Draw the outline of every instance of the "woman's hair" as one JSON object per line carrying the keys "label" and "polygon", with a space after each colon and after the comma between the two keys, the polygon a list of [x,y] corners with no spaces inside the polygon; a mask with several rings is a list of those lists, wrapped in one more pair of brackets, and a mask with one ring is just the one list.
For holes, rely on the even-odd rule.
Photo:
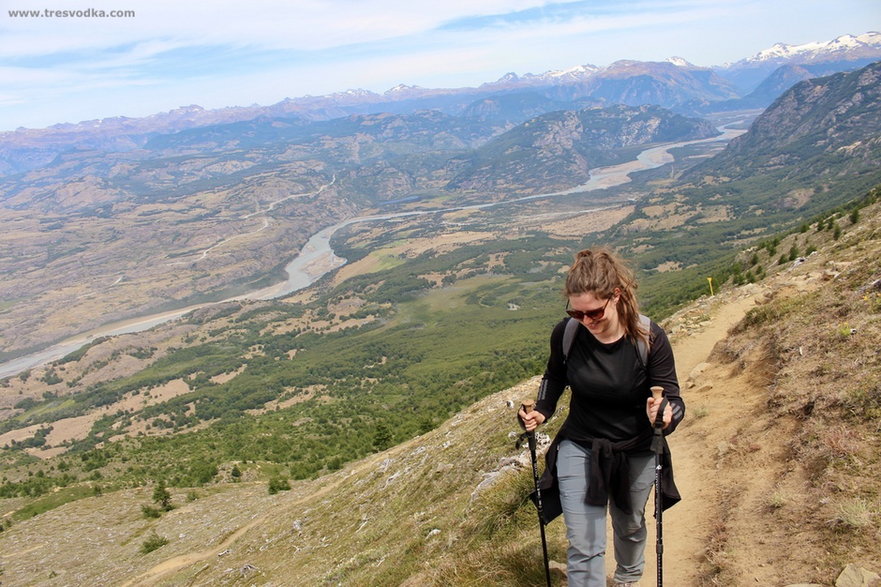
{"label": "woman's hair", "polygon": [[648,344],[649,335],[640,324],[638,303],[635,294],[638,286],[633,271],[613,252],[605,247],[594,250],[585,249],[577,253],[574,261],[567,274],[563,294],[568,297],[585,293],[590,293],[598,299],[608,299],[614,296],[616,288],[621,293],[617,304],[617,310],[627,336],[635,340],[642,338]]}

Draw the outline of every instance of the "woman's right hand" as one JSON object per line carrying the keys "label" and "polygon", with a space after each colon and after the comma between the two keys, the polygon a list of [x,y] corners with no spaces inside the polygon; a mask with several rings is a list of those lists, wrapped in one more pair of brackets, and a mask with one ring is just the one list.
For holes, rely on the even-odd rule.
{"label": "woman's right hand", "polygon": [[533,431],[541,424],[545,421],[545,416],[540,412],[533,409],[529,413],[525,412],[521,405],[518,415],[523,425],[527,432]]}

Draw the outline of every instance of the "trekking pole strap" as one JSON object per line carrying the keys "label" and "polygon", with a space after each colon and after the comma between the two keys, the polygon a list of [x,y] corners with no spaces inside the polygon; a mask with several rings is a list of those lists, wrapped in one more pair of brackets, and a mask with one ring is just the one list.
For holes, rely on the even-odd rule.
{"label": "trekking pole strap", "polygon": [[663,419],[663,415],[666,408],[669,404],[669,402],[666,397],[663,397],[654,422],[653,425],[656,428],[663,428],[664,424]]}

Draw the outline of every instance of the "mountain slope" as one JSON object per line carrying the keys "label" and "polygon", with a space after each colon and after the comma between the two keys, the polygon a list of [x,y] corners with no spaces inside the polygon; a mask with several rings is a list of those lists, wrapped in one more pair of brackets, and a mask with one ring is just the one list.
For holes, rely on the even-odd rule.
{"label": "mountain slope", "polygon": [[736,97],[737,93],[726,81],[707,68],[699,68],[687,63],[618,61],[607,69],[591,77],[587,84],[586,96],[610,103],[620,103],[635,106],[646,104],[654,104],[670,108],[675,108],[687,104],[715,102]]}
{"label": "mountain slope", "polygon": [[801,82],[785,93],[754,121],[749,132],[731,141],[722,153],[691,170],[686,177],[695,178],[710,175],[744,180],[757,175],[773,175],[780,179],[790,179],[805,185],[850,175],[871,174],[881,162],[881,61],[859,70]]}
{"label": "mountain slope", "polygon": [[456,190],[512,191],[524,188],[549,190],[572,187],[587,182],[592,168],[625,160],[620,150],[658,142],[707,138],[720,134],[708,121],[687,118],[658,107],[650,106],[632,107],[617,106],[609,108],[554,112],[537,117],[491,140],[468,155],[454,160],[453,164],[460,170],[446,187]]}
{"label": "mountain slope", "polygon": [[[819,251],[802,262],[780,264],[764,249],[744,251],[746,257],[757,253],[769,276],[760,283],[726,290],[686,308],[666,322],[690,413],[671,441],[678,484],[686,499],[665,515],[665,578],[671,585],[832,583],[848,562],[877,572],[880,552],[873,520],[881,506],[875,487],[881,463],[874,438],[881,403],[880,366],[874,342],[881,333],[881,301],[876,260],[881,253],[881,213],[877,203],[862,209],[855,223],[839,217],[844,229],[837,238],[817,225],[782,238],[780,247],[814,245]],[[535,510],[526,497],[532,482],[526,453],[512,446],[517,433],[513,406],[536,392],[536,378],[481,400],[428,433],[319,479],[294,483],[291,490],[268,495],[265,483],[254,480],[262,465],[241,463],[244,479],[198,490],[189,502],[183,490],[172,490],[175,509],[154,520],[141,517],[140,506],[150,503],[151,488],[136,488],[83,499],[12,525],[0,534],[4,579],[12,584],[275,584],[412,585],[541,584],[543,575]],[[551,559],[561,561],[566,557],[563,524],[555,520],[548,528]],[[169,542],[146,555],[138,551],[153,533]],[[653,555],[649,547],[646,582],[652,584]],[[549,430],[563,420],[564,409]]]}

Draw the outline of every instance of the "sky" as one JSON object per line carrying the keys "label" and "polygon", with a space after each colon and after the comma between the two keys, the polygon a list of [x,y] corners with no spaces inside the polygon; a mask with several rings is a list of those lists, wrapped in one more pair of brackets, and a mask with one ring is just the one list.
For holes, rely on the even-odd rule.
{"label": "sky", "polygon": [[331,0],[0,0],[0,131],[119,116],[140,117],[193,104],[208,108],[273,104],[284,99],[361,88],[381,93],[401,83],[431,88],[476,86],[511,73],[538,73],[588,64],[604,67],[622,58],[656,62],[676,55],[700,66],[721,65],[749,57],[779,42],[795,45],[881,30],[881,1],[869,0]]}

